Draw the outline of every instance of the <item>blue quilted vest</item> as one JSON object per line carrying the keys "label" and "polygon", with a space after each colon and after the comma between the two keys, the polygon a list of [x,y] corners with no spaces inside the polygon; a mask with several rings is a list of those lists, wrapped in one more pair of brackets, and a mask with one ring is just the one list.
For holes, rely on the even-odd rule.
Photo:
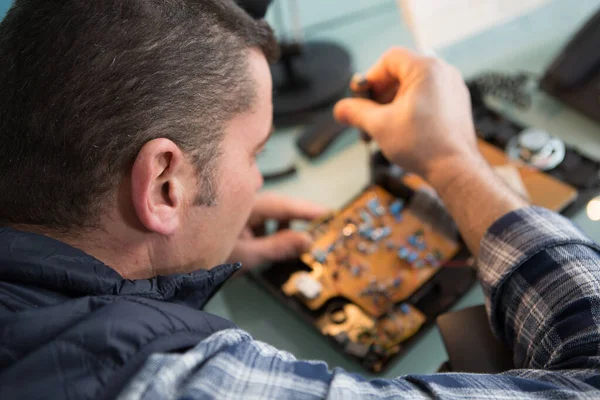
{"label": "blue quilted vest", "polygon": [[106,399],[115,397],[135,374],[150,354],[157,352],[183,352],[217,331],[234,327],[233,323],[202,311],[202,307],[227,279],[240,268],[239,264],[223,265],[207,271],[203,270],[188,274],[133,281],[124,279],[113,270],[89,255],[66,244],[41,235],[0,228],[0,399],[66,398],[71,399]]}

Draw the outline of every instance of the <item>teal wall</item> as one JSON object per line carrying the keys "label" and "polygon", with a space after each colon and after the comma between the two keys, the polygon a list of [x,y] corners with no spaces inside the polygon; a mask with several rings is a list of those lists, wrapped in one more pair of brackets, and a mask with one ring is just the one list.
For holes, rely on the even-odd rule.
{"label": "teal wall", "polygon": [[[334,17],[338,17],[343,15],[350,11],[358,11],[374,5],[393,2],[395,0],[344,0],[344,6],[340,7],[338,2],[332,0],[324,2],[317,0],[297,0],[299,7],[300,15],[303,25],[307,25],[319,22]],[[2,19],[12,3],[12,0],[0,0],[0,19]],[[276,0],[281,2],[287,18],[287,8],[286,6],[289,1]]]}
{"label": "teal wall", "polygon": [[0,0],[0,19],[3,19],[6,12],[9,8],[12,3],[12,0]]}

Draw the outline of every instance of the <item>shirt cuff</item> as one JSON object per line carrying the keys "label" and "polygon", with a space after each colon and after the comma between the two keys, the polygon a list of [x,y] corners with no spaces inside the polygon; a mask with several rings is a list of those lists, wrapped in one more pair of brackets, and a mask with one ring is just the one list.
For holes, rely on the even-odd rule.
{"label": "shirt cuff", "polygon": [[482,240],[478,262],[479,277],[485,296],[486,306],[493,332],[499,335],[503,323],[496,318],[496,307],[500,302],[500,298],[503,288],[513,273],[525,264],[528,259],[541,252],[553,247],[568,244],[577,244],[586,245],[600,250],[597,245],[566,218],[544,208],[531,206],[507,214],[499,219],[491,226]]}

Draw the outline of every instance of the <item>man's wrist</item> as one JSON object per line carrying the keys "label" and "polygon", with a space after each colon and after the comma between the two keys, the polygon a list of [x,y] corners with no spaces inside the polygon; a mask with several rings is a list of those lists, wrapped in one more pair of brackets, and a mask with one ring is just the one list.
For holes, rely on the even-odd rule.
{"label": "man's wrist", "polygon": [[509,212],[527,205],[527,203],[508,188],[495,173],[479,152],[474,152],[453,155],[433,162],[429,171],[424,177],[436,190],[456,223],[463,238],[474,255],[478,256],[481,239],[491,225],[499,218]]}
{"label": "man's wrist", "polygon": [[482,171],[491,168],[479,153],[470,154],[466,153],[464,154],[457,154],[438,159],[431,162],[429,167],[424,174],[424,179],[441,195],[445,194],[449,189],[463,181],[473,178],[473,176],[478,174]]}

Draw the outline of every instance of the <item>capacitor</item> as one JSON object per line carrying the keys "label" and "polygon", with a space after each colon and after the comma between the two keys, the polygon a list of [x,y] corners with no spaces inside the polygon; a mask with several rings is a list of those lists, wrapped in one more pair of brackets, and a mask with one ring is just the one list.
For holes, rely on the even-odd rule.
{"label": "capacitor", "polygon": [[404,207],[404,201],[397,199],[390,205],[389,210],[391,214],[395,216],[398,214],[400,214]]}
{"label": "capacitor", "polygon": [[418,254],[414,252],[410,252],[408,256],[406,257],[406,261],[412,264],[413,263],[419,258]]}
{"label": "capacitor", "polygon": [[417,242],[416,236],[412,235],[407,238],[407,240],[408,244],[416,248]]}
{"label": "capacitor", "polygon": [[373,198],[367,202],[367,207],[369,210],[373,215],[377,215],[376,213],[377,205],[378,207],[378,202],[377,198]]}
{"label": "capacitor", "polygon": [[409,249],[403,246],[401,246],[398,251],[398,257],[401,259],[406,260],[410,254],[411,254]]}
{"label": "capacitor", "polygon": [[374,199],[369,200],[367,204],[367,207],[371,213],[375,216],[380,217],[384,215],[385,215],[385,208],[380,204],[378,199],[376,198],[372,198]]}
{"label": "capacitor", "polygon": [[316,262],[323,263],[326,261],[327,253],[322,250],[318,249],[317,249],[313,251],[312,255]]}
{"label": "capacitor", "polygon": [[408,314],[410,312],[410,308],[408,304],[406,303],[402,303],[400,306],[400,311],[404,314]]}
{"label": "capacitor", "polygon": [[372,226],[371,225],[367,223],[364,223],[359,226],[359,234],[363,237],[367,238],[371,238],[373,230]]}
{"label": "capacitor", "polygon": [[371,240],[375,242],[387,237],[391,234],[391,228],[387,226],[383,226],[385,227],[375,228],[372,232],[370,238]]}
{"label": "capacitor", "polygon": [[365,210],[361,210],[360,212],[360,216],[363,220],[365,223],[372,224],[373,219],[372,218],[370,214],[366,211]]}

